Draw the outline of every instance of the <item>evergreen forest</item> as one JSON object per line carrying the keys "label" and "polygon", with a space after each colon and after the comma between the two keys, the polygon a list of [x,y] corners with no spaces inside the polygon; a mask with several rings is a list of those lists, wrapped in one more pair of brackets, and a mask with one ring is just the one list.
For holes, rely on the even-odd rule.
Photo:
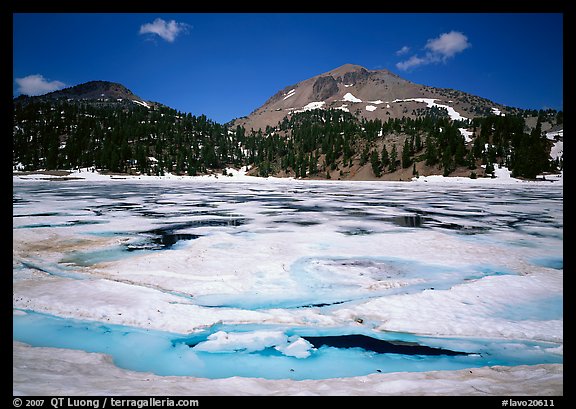
{"label": "evergreen forest", "polygon": [[[550,160],[551,142],[541,130],[544,123],[555,125],[562,122],[562,111],[520,111],[517,115],[477,117],[468,123],[451,120],[442,109],[423,110],[417,118],[405,117],[385,121],[360,119],[342,110],[310,110],[285,117],[277,126],[256,130],[216,123],[203,115],[196,116],[163,106],[147,107],[138,105],[94,104],[83,101],[61,99],[49,101],[31,98],[25,102],[15,101],[13,123],[13,168],[20,170],[44,170],[88,168],[112,172],[149,175],[197,175],[212,172],[225,172],[226,168],[249,168],[253,174],[264,177],[276,175],[304,178],[332,178],[335,173],[345,178],[352,168],[369,166],[375,178],[402,169],[412,169],[412,174],[418,175],[417,164],[423,164],[446,176],[458,169],[468,169],[471,178],[479,174],[490,176],[496,166],[506,166],[514,177],[533,178],[544,172],[554,172],[562,169],[562,162]],[[530,114],[537,117],[536,126],[528,127],[525,120]],[[473,135],[467,143],[460,129],[468,129]]]}

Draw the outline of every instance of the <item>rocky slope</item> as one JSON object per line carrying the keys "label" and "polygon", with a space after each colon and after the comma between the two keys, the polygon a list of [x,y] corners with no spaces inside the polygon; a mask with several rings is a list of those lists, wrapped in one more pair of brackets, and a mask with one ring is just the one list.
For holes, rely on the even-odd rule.
{"label": "rocky slope", "polygon": [[370,70],[358,65],[346,64],[335,69],[292,85],[287,86],[268,99],[265,104],[255,110],[249,116],[234,120],[234,125],[241,125],[248,129],[263,129],[267,126],[275,126],[285,117],[297,112],[318,108],[334,108],[344,110],[362,118],[388,120],[389,118],[416,117],[433,104],[452,108],[454,115],[458,114],[463,118],[471,119],[477,116],[487,115],[496,112],[505,113],[515,110],[493,102],[487,99],[451,89],[438,88],[417,84],[402,78],[388,70]]}
{"label": "rocky slope", "polygon": [[130,105],[134,104],[144,106],[148,108],[160,106],[161,104],[150,101],[146,101],[136,95],[122,84],[106,81],[96,80],[52,92],[39,96],[30,97],[25,95],[21,95],[13,101],[17,103],[25,105],[28,101],[43,101],[47,102],[59,100],[76,101],[81,101],[93,105],[106,105],[115,104]]}

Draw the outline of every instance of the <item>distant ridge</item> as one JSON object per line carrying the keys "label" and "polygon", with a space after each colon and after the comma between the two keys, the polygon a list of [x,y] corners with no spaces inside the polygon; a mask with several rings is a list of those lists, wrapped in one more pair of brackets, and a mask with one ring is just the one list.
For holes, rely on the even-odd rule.
{"label": "distant ridge", "polygon": [[97,103],[114,103],[128,101],[132,101],[139,105],[150,108],[161,104],[144,100],[136,95],[122,84],[114,82],[99,80],[94,80],[45,94],[31,97],[26,95],[21,95],[15,99],[19,102],[24,103],[28,100],[57,100],[62,99],[80,101],[91,101]]}
{"label": "distant ridge", "polygon": [[95,81],[91,81],[81,84],[46,94],[45,96],[49,98],[62,98],[62,97],[78,99],[118,98],[142,100],[123,85],[115,82],[97,80]]}

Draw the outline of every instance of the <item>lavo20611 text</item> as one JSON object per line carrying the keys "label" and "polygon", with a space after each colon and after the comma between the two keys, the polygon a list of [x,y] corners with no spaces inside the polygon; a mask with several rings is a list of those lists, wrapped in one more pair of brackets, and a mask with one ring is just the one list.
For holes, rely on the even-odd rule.
{"label": "lavo20611 text", "polygon": [[513,407],[554,407],[554,399],[512,399],[508,399],[502,400],[502,407],[508,406]]}

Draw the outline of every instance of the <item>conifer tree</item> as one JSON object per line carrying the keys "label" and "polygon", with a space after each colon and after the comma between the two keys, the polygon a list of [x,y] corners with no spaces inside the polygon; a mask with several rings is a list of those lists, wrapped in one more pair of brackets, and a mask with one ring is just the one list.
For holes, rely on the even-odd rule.
{"label": "conifer tree", "polygon": [[394,144],[390,153],[390,158],[389,171],[392,172],[396,171],[397,167],[397,157],[398,155],[396,145]]}
{"label": "conifer tree", "polygon": [[383,145],[382,151],[381,154],[381,164],[382,168],[386,168],[389,166],[390,162],[390,160],[388,152],[386,148],[386,145]]}
{"label": "conifer tree", "polygon": [[380,177],[381,175],[381,162],[379,158],[378,152],[375,150],[373,150],[370,155],[370,160],[373,172],[376,177]]}
{"label": "conifer tree", "polygon": [[404,168],[408,168],[411,164],[411,149],[410,138],[406,138],[404,144],[402,152],[402,167]]}

